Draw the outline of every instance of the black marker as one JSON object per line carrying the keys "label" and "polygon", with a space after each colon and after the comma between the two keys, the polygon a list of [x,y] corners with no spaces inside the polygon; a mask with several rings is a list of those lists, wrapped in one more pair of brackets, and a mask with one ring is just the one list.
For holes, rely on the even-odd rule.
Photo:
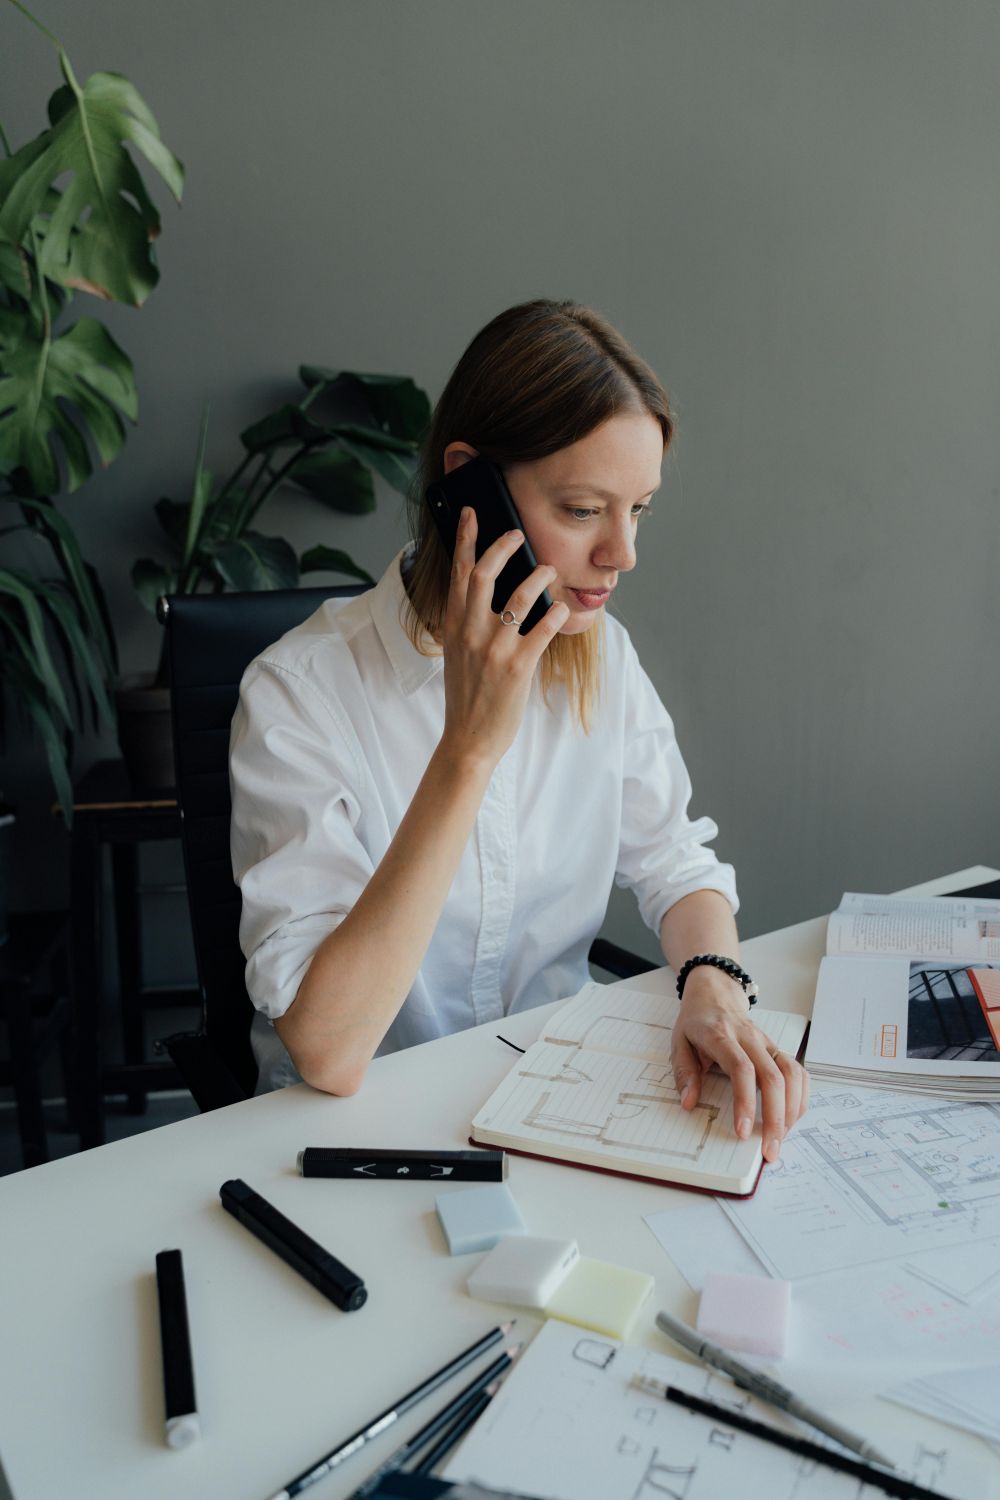
{"label": "black marker", "polygon": [[220,1198],[227,1211],[342,1310],[348,1311],[360,1308],[367,1299],[367,1291],[361,1278],[338,1260],[239,1178],[225,1182],[220,1189]]}
{"label": "black marker", "polygon": [[507,1167],[505,1152],[497,1150],[471,1150],[443,1151],[366,1149],[356,1148],[307,1148],[298,1154],[298,1167],[302,1176],[309,1177],[453,1181],[502,1181],[506,1179]]}
{"label": "black marker", "polygon": [[197,1413],[184,1281],[182,1254],[178,1248],[159,1252],[156,1256],[156,1271],[159,1311],[165,1407],[165,1436],[167,1445],[175,1449],[184,1448],[200,1436],[200,1425]]}

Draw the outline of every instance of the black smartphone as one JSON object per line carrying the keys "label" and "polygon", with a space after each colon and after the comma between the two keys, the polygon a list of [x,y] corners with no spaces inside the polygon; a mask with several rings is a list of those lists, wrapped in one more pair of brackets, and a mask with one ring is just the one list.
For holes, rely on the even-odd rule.
{"label": "black smartphone", "polygon": [[[458,523],[464,505],[474,508],[478,523],[476,554],[477,560],[495,540],[510,530],[523,528],[501,469],[491,460],[478,456],[466,462],[426,490],[426,500],[449,557],[454,555]],[[498,614],[507,608],[511,595],[538,565],[527,538],[503,567],[496,581],[491,608]],[[544,590],[519,627],[519,633],[526,634],[542,618],[553,603],[548,590]]]}

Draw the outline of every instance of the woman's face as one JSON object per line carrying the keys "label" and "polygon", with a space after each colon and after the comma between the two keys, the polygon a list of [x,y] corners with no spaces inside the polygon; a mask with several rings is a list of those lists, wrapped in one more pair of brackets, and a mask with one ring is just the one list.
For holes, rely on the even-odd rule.
{"label": "woman's face", "polygon": [[[580,440],[541,459],[512,464],[504,472],[527,537],[538,561],[555,567],[558,575],[549,590],[554,602],[564,601],[571,611],[560,632],[565,635],[581,633],[591,627],[618,582],[619,574],[636,566],[636,528],[660,482],[664,440],[659,422],[648,413],[619,413]],[[444,455],[446,473],[476,452],[465,444],[451,444]]]}

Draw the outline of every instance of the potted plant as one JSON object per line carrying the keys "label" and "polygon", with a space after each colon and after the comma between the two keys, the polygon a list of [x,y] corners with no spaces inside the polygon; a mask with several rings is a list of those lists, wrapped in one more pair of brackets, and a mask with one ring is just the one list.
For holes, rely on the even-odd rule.
{"label": "potted plant", "polygon": [[[298,371],[305,392],[297,402],[284,403],[241,433],[243,455],[227,478],[217,483],[204,463],[208,415],[202,421],[189,497],[184,503],[164,496],[153,508],[169,545],[169,562],[140,558],[132,568],[132,583],[145,606],[154,613],[162,596],[176,593],[297,587],[304,572],[333,571],[370,583],[375,580],[344,551],[320,543],[298,555],[283,537],[261,533],[254,524],[264,505],[289,484],[331,510],[358,515],[375,509],[375,474],[405,496],[413,479],[418,447],[431,413],[427,396],[409,377],[340,371],[306,364]],[[118,694],[120,740],[134,779],[149,785],[170,784],[172,768],[166,664],[162,650],[158,671]]]}
{"label": "potted plant", "polygon": [[7,550],[19,552],[0,573],[0,694],[27,718],[43,743],[53,784],[68,824],[72,815],[71,761],[74,730],[89,710],[98,722],[114,726],[109,687],[116,667],[113,637],[96,574],[83,558],[72,528],[53,502],[59,491],[74,492],[100,466],[111,464],[126,441],[125,421],[136,421],[138,406],[131,361],[100,322],[88,316],[64,323],[75,293],[142,306],[159,276],[152,247],[161,223],[132,153],[137,153],[159,174],[179,201],[184,169],[163,143],[154,117],[131,83],[119,74],[97,72],[80,85],[62,44],[16,0],[10,1],[53,41],[64,81],[48,101],[49,127],[14,152],[0,127],[0,290],[0,530]]}

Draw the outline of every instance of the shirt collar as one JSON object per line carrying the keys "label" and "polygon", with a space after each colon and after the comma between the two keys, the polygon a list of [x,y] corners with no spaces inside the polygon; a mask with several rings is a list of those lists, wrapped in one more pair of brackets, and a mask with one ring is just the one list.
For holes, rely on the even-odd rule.
{"label": "shirt collar", "polygon": [[410,542],[392,561],[373,590],[368,595],[373,623],[389,659],[401,691],[408,697],[438,674],[443,669],[443,658],[440,653],[430,656],[424,655],[414,647],[401,622],[407,599],[401,572],[401,562],[414,551]]}

